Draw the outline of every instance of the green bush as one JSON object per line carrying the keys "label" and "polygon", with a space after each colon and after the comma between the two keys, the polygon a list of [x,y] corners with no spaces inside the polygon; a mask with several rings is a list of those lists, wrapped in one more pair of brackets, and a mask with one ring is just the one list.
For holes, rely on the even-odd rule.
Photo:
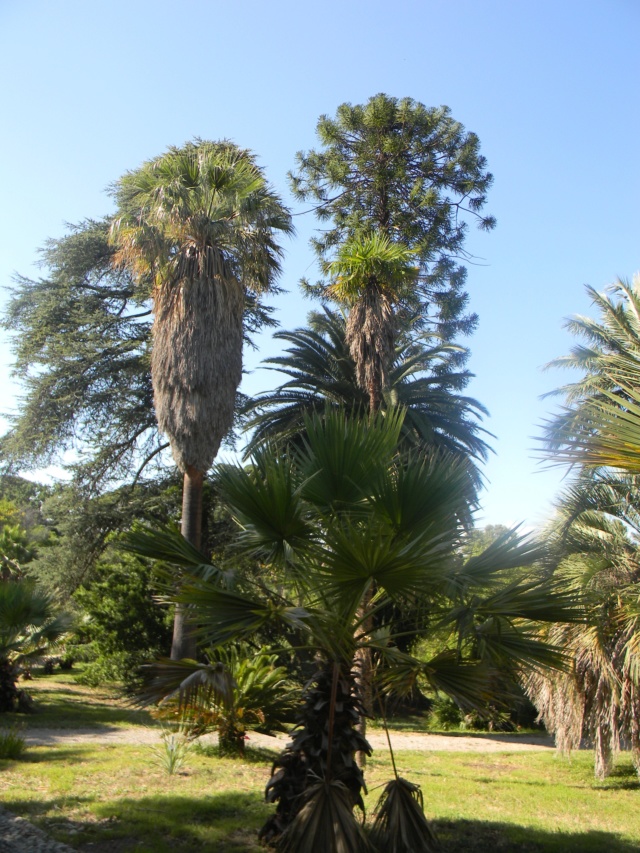
{"label": "green bush", "polygon": [[446,731],[452,729],[459,728],[463,721],[463,715],[457,704],[451,699],[444,697],[439,697],[434,700],[430,715],[431,725]]}
{"label": "green bush", "polygon": [[167,608],[155,602],[151,568],[129,554],[117,554],[108,562],[103,562],[98,569],[96,578],[89,587],[78,590],[74,597],[84,614],[81,630],[83,645],[73,649],[73,660],[84,659],[88,662],[78,680],[93,686],[110,682],[123,682],[127,688],[134,688],[139,682],[138,666],[143,663],[167,653],[171,642],[171,619]]}

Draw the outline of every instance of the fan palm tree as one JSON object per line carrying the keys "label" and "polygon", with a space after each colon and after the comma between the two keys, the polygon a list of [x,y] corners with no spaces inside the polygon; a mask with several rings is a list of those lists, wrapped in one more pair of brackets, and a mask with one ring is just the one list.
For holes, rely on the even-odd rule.
{"label": "fan palm tree", "polygon": [[[315,652],[318,671],[308,685],[291,743],[276,762],[266,797],[279,806],[262,833],[284,850],[334,851],[366,849],[352,811],[362,804],[363,772],[352,759],[357,751],[371,752],[367,741],[355,727],[362,710],[356,685],[359,649],[369,649],[376,655],[378,689],[401,693],[422,679],[431,689],[444,691],[466,707],[476,707],[492,697],[493,673],[510,667],[560,665],[562,653],[535,637],[533,627],[539,620],[574,618],[568,597],[554,592],[542,575],[524,575],[506,585],[499,580],[502,572],[529,565],[542,554],[539,548],[510,531],[481,553],[464,562],[456,555],[473,486],[465,465],[446,454],[397,453],[403,418],[398,410],[366,421],[332,411],[305,419],[305,446],[283,452],[282,446],[269,446],[255,452],[250,467],[225,466],[218,469],[217,485],[239,528],[238,549],[259,559],[265,570],[259,579],[211,568],[207,581],[193,562],[193,582],[183,587],[178,599],[194,608],[201,638],[215,647],[252,640],[267,628],[284,632],[287,645]],[[443,644],[429,661],[398,649],[391,624],[372,627],[371,616],[391,602],[402,605],[419,595],[428,595],[432,612],[423,633]],[[201,691],[225,691],[219,665],[159,663],[153,667],[147,701],[177,692],[186,704]],[[388,835],[400,809],[417,811],[418,787],[396,778],[388,789],[377,831],[382,849],[391,849]],[[139,554],[185,565],[185,550],[169,536],[148,531],[132,536],[129,543]],[[399,852],[432,850],[432,837],[423,817],[411,839],[393,839]]]}
{"label": "fan palm tree", "polygon": [[0,584],[0,712],[14,711],[21,698],[21,692],[15,685],[22,665],[33,663],[39,659],[68,633],[70,624],[67,615],[57,614],[53,598],[40,590],[30,581],[2,580]]}
{"label": "fan palm tree", "polygon": [[[432,339],[421,330],[418,317],[402,314],[402,320],[395,318],[396,338],[394,359],[385,367],[387,387],[379,404],[386,409],[399,404],[407,407],[402,429],[402,442],[407,447],[451,451],[466,465],[476,485],[480,485],[481,476],[471,457],[485,459],[489,448],[478,434],[480,430],[475,420],[487,411],[476,401],[455,392],[468,381],[469,374],[451,369],[463,349],[450,344],[432,344]],[[310,315],[308,328],[275,335],[293,344],[285,355],[268,361],[274,368],[288,375],[291,379],[273,392],[262,394],[244,408],[249,416],[248,427],[255,429],[247,453],[271,440],[301,442],[305,414],[322,411],[327,405],[355,413],[366,411],[368,398],[367,391],[358,380],[356,364],[348,343],[349,327],[353,313],[345,320],[344,315],[324,308],[324,312]],[[363,705],[369,709],[372,703],[371,682],[372,661],[367,650],[361,650]]]}
{"label": "fan palm tree", "polygon": [[[273,440],[292,441],[302,434],[304,416],[323,411],[328,406],[355,413],[367,410],[368,395],[357,383],[355,365],[346,340],[346,323],[344,315],[326,308],[322,312],[310,313],[307,327],[288,332],[277,332],[273,337],[290,344],[284,355],[265,360],[269,368],[290,377],[285,383],[248,401],[243,410],[247,429],[253,432],[246,451],[247,457],[256,449]],[[478,424],[487,411],[478,401],[458,393],[472,375],[456,369],[456,362],[465,349],[452,344],[439,342],[419,328],[416,316],[399,319],[394,354],[388,373],[388,383],[380,407],[401,406],[406,409],[402,432],[403,443],[408,446],[427,446],[480,460],[487,459],[489,448],[480,435],[483,431]]]}
{"label": "fan palm tree", "polygon": [[[153,290],[153,333],[151,368],[155,408],[160,429],[167,434],[176,463],[184,476],[182,531],[188,541],[199,548],[200,540],[203,478],[216,455],[222,440],[232,425],[236,392],[242,376],[243,311],[246,297],[270,290],[280,270],[281,250],[275,239],[278,233],[292,233],[290,214],[267,183],[252,155],[229,142],[198,141],[173,149],[121,178],[114,191],[119,210],[112,227],[116,263],[128,267],[136,278],[149,281]],[[172,657],[181,658],[194,652],[193,640],[186,634],[182,609],[176,612]]]}

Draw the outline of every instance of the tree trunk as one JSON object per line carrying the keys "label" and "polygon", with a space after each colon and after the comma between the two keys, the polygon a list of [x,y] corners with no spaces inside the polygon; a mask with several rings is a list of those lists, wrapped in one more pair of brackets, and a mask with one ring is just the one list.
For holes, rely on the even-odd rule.
{"label": "tree trunk", "polygon": [[0,713],[10,712],[15,710],[18,704],[19,692],[16,686],[16,672],[12,664],[5,658],[0,661]]}
{"label": "tree trunk", "polygon": [[[185,539],[196,548],[200,550],[201,540],[202,508],[203,473],[189,465],[184,475],[181,532]],[[175,612],[173,637],[171,651],[171,660],[178,660],[185,658],[196,659],[196,644],[193,626],[188,623],[185,605],[177,604]]]}
{"label": "tree trunk", "polygon": [[377,414],[380,410],[382,401],[382,390],[381,383],[375,379],[371,378],[368,385],[369,405],[369,418],[370,422],[374,421]]}
{"label": "tree trunk", "polygon": [[[363,713],[360,716],[355,728],[364,740],[366,739],[367,721],[367,715],[372,715],[373,703],[373,657],[371,648],[357,648],[355,658],[356,675],[355,680],[358,699]],[[373,615],[367,615],[373,590],[369,589],[359,610],[359,617],[364,619],[358,630],[369,635],[373,628]],[[363,769],[366,765],[366,753],[362,750],[358,750],[355,755],[357,766]]]}

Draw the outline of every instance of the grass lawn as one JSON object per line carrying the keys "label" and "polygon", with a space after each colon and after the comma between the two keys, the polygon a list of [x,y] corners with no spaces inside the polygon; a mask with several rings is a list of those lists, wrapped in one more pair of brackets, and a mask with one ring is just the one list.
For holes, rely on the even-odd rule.
{"label": "grass lawn", "polygon": [[[29,748],[21,761],[0,761],[0,801],[7,809],[25,817],[82,853],[163,853],[170,851],[215,851],[221,853],[248,853],[264,849],[256,842],[256,832],[270,810],[261,799],[271,760],[269,753],[249,750],[246,759],[235,761],[201,753],[190,753],[180,773],[169,777],[157,764],[149,746],[95,745]],[[445,853],[464,850],[479,853],[566,853],[623,853],[640,850],[640,811],[637,807],[640,785],[625,754],[619,758],[614,775],[603,783],[594,782],[591,753],[575,754],[571,761],[555,758],[551,752],[472,753],[400,752],[396,757],[400,774],[422,786],[427,814],[433,819]],[[104,691],[76,690],[71,679],[39,678],[34,693],[46,697],[50,709],[28,719],[28,726],[53,726],[56,718],[61,728],[131,724],[121,715],[140,713],[112,703]],[[368,763],[369,810],[392,771],[388,757],[380,749]]]}

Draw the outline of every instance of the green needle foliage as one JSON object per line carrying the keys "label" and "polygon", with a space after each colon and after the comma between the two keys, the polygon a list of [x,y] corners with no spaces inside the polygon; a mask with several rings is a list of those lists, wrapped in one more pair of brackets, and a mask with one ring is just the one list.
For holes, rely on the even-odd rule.
{"label": "green needle foliage", "polygon": [[[481,213],[492,178],[480,153],[478,137],[452,118],[447,107],[429,108],[409,98],[397,99],[380,93],[361,105],[341,104],[334,117],[320,116],[316,130],[322,148],[297,154],[297,169],[290,174],[293,192],[301,201],[310,202],[322,225],[322,235],[311,242],[321,262],[332,262],[336,248],[370,234],[400,244],[410,251],[420,273],[408,301],[421,309],[433,304],[440,332],[446,341],[472,330],[478,318],[464,315],[467,296],[464,290],[465,270],[454,260],[464,255],[463,247],[468,219],[476,219],[481,228],[492,229],[496,220]],[[318,293],[326,292],[323,282],[311,290]]]}
{"label": "green needle foliage", "polygon": [[3,326],[14,336],[15,372],[25,388],[19,412],[1,443],[3,461],[31,469],[60,461],[64,451],[73,448],[83,451],[73,470],[80,478],[97,484],[121,477],[131,477],[146,459],[156,459],[162,444],[155,424],[149,368],[150,307],[148,286],[136,285],[126,272],[113,266],[114,251],[108,240],[110,222],[88,220],[72,227],[64,238],[47,243],[41,257],[46,276],[36,280],[18,277]]}

